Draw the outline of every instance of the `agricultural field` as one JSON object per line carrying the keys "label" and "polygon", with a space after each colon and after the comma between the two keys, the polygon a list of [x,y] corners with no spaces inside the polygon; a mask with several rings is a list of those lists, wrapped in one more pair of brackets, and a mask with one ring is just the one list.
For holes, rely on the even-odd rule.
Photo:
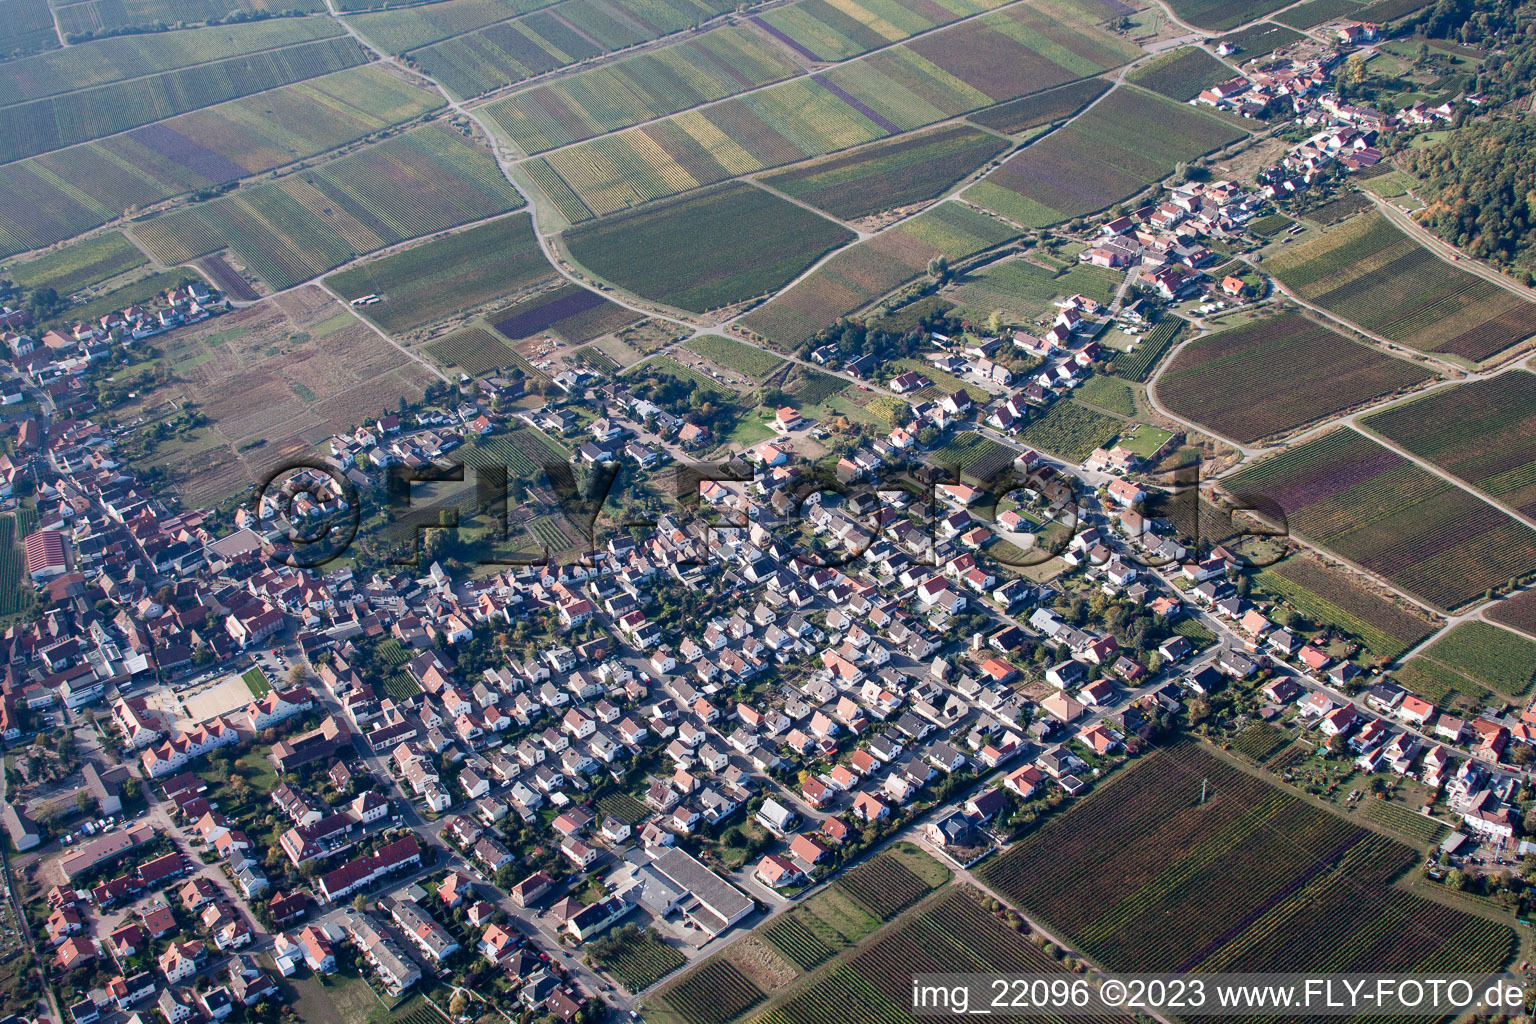
{"label": "agricultural field", "polygon": [[472,376],[478,376],[516,363],[517,356],[511,347],[489,330],[482,327],[471,327],[453,333],[424,347],[432,358],[445,366],[455,367]]}
{"label": "agricultural field", "polygon": [[1303,213],[1304,218],[1322,226],[1328,226],[1345,221],[1356,214],[1372,208],[1370,200],[1360,192],[1350,191],[1342,194],[1331,200]]}
{"label": "agricultural field", "polygon": [[371,64],[189,113],[105,139],[0,167],[0,255],[46,246],[133,211],[185,193],[207,190],[320,154],[441,107],[441,96],[410,84],[381,67]]}
{"label": "agricultural field", "polygon": [[[1057,974],[1069,979],[1066,966],[1046,954],[986,906],[987,897],[970,886],[949,887],[915,911],[901,917],[854,954],[822,970],[807,986],[791,988],[764,1013],[752,1019],[752,1024],[792,1024],[833,1019],[861,1024],[912,1024],[928,1018],[912,1016],[911,977],[926,972],[973,972]],[[1089,1024],[1104,1024],[1117,1018],[1087,1015],[1077,1018]]]}
{"label": "agricultural field", "polygon": [[1216,43],[1228,43],[1239,48],[1238,59],[1247,60],[1267,54],[1292,44],[1303,38],[1303,34],[1288,27],[1268,22],[1261,22],[1240,31],[1221,37]]}
{"label": "agricultural field", "polygon": [[[691,340],[684,346],[723,368],[735,370],[759,382],[765,380],[784,365],[784,361],[774,354],[736,340],[716,335],[702,335]],[[831,377],[841,386],[844,382],[837,378]]]}
{"label": "agricultural field", "polygon": [[1015,135],[1071,117],[1109,90],[1111,83],[1099,78],[1085,79],[1016,100],[982,109],[969,115],[968,120],[984,127]]}
{"label": "agricultural field", "polygon": [[24,584],[25,562],[23,550],[18,544],[18,531],[15,518],[10,517],[0,517],[0,587],[0,615],[12,615],[22,610],[24,597],[29,593],[28,585]]}
{"label": "agricultural field", "polygon": [[960,315],[983,323],[992,311],[1001,310],[1006,322],[1027,327],[1051,322],[1059,311],[1052,303],[1057,299],[1079,293],[1106,304],[1111,302],[1125,274],[1073,262],[1065,271],[1023,258],[997,260],[959,276],[945,293],[960,309]]}
{"label": "agricultural field", "polygon": [[1386,663],[1396,659],[1436,629],[1438,625],[1416,609],[1399,605],[1356,584],[1347,573],[1328,567],[1311,555],[1297,555],[1262,570],[1253,580],[1259,589],[1285,602],[1309,622],[1319,627],[1332,627],[1358,639],[1378,662]]}
{"label": "agricultural field", "polygon": [[[965,197],[1026,227],[1044,227],[1101,210],[1170,175],[1178,164],[1245,137],[1243,131],[1191,108],[1133,88],[1120,87],[1064,127],[1031,144],[964,193]],[[1149,123],[1160,126],[1154,134],[1144,130]]]}
{"label": "agricultural field", "polygon": [[1222,31],[1234,28],[1238,25],[1257,19],[1288,5],[1286,0],[1176,0],[1169,6],[1179,19],[1207,30]]}
{"label": "agricultural field", "polygon": [[1372,211],[1266,260],[1266,269],[1302,298],[1367,331],[1419,351],[1443,353],[1474,362],[1487,359],[1536,332],[1536,305],[1434,256],[1402,233],[1380,214]]}
{"label": "agricultural field", "polygon": [[1536,635],[1536,590],[1526,590],[1511,595],[1489,608],[1485,614],[1490,619],[1532,635]]}
{"label": "agricultural field", "polygon": [[1188,322],[1174,314],[1166,313],[1161,319],[1140,341],[1133,352],[1114,356],[1111,370],[1115,375],[1137,382],[1144,382],[1149,378],[1164,354],[1176,341],[1179,334]]}
{"label": "agricultural field", "polygon": [[148,259],[121,232],[114,231],[72,243],[46,255],[29,261],[5,266],[3,274],[25,289],[51,287],[61,296],[67,296],[148,264]]}
{"label": "agricultural field", "polygon": [[345,21],[386,52],[398,54],[554,5],[559,0],[446,0],[425,4],[410,0],[401,5],[375,0],[342,0],[335,5],[339,11],[364,11],[347,16]]}
{"label": "agricultural field", "polygon": [[593,955],[599,966],[608,971],[632,992],[641,992],[686,963],[686,959],[680,950],[658,939],[649,931],[633,935],[620,928],[594,943]]}
{"label": "agricultural field", "polygon": [[1246,445],[1436,378],[1430,370],[1351,340],[1297,312],[1247,322],[1192,341],[1177,353],[1154,385],[1158,399],[1178,416],[1201,423],[1220,436]]}
{"label": "agricultural field", "polygon": [[804,0],[755,15],[751,20],[785,45],[809,60],[820,62],[841,61],[896,42],[955,20],[1002,6],[1001,0],[944,0],[940,3],[915,6],[892,0],[856,0],[852,2],[833,3],[828,0]]}
{"label": "agricultural field", "polygon": [[519,208],[522,199],[502,175],[491,154],[450,129],[433,123],[316,167],[255,186],[203,205],[178,210],[139,224],[133,232],[161,263],[178,264],[228,248],[234,258],[277,291],[320,275],[352,258],[406,240]]}
{"label": "agricultural field", "polygon": [[1328,21],[1354,18],[1357,11],[1364,5],[1363,0],[1309,0],[1305,2],[1275,15],[1272,20],[1299,30],[1304,30]]}
{"label": "agricultural field", "polygon": [[632,56],[563,78],[555,83],[533,87],[486,106],[486,112],[526,154],[531,155],[621,129],[794,76],[803,70],[780,48],[744,25],[727,25],[666,47]]}
{"label": "agricultural field", "polygon": [[1010,241],[1020,233],[1010,225],[959,202],[944,202],[889,230],[834,255],[804,279],[741,319],[740,324],[783,350],[792,349],[842,317],[847,316],[925,272],[929,260],[941,254],[953,262]]}
{"label": "agricultural field", "polygon": [[1283,730],[1267,722],[1256,722],[1246,728],[1232,742],[1231,749],[1257,762],[1265,761],[1280,749],[1290,743],[1290,738]]}
{"label": "agricultural field", "polygon": [[125,30],[178,24],[193,25],[224,18],[234,12],[277,15],[283,12],[322,13],[326,10],[323,0],[72,0],[54,5],[59,28],[71,42],[82,42],[81,37],[92,35],[100,36]]}
{"label": "agricultural field", "polygon": [[204,107],[314,78],[366,63],[366,54],[356,42],[346,38],[316,41],[130,81],[110,84],[5,108],[6,117],[13,120],[18,130],[6,134],[0,145],[0,157],[8,161],[45,153],[142,126]]}
{"label": "agricultural field", "polygon": [[1453,609],[1510,580],[1536,572],[1536,533],[1491,505],[1438,478],[1352,429],[1341,428],[1267,458],[1222,481],[1225,489],[1285,515],[1290,532],[1329,549],[1441,610]]}
{"label": "agricultural field", "polygon": [[930,464],[955,470],[959,478],[973,484],[987,484],[1010,468],[1018,454],[1015,450],[976,432],[960,432],[952,435],[926,459]]}
{"label": "agricultural field", "polygon": [[1411,453],[1435,465],[1526,517],[1536,515],[1536,375],[1524,370],[1511,370],[1491,378],[1453,385],[1366,418],[1363,426]]}
{"label": "agricultural field", "polygon": [[370,328],[319,288],[309,286],[167,334],[157,343],[176,372],[172,380],[138,397],[142,412],[152,415],[168,402],[191,402],[212,421],[210,426],[152,449],[146,457],[157,466],[169,465],[169,476],[187,503],[205,507],[225,500],[282,459],[308,452],[336,432],[351,429],[364,419],[392,411],[402,397],[416,400],[433,375],[392,346],[383,344]]}
{"label": "agricultural field", "polygon": [[0,69],[0,107],[10,107],[33,100],[273,49],[343,35],[343,28],[326,19],[277,19],[173,32],[107,38],[6,63]]}
{"label": "agricultural field", "polygon": [[565,0],[557,14],[543,9],[466,32],[409,51],[406,56],[463,100],[599,56],[698,26],[733,8],[724,0],[650,0],[642,5],[611,0]]}
{"label": "agricultural field", "polygon": [[0,59],[6,59],[58,48],[60,43],[47,0],[8,0],[0,9],[5,15],[4,23],[0,25]]}
{"label": "agricultural field", "polygon": [[1415,843],[1427,846],[1439,844],[1449,830],[1445,824],[1433,818],[1416,812],[1401,803],[1383,799],[1366,799],[1359,807],[1359,816],[1405,837]]}
{"label": "agricultural field", "polygon": [[1419,657],[1462,675],[1484,688],[1511,698],[1521,698],[1528,694],[1536,675],[1536,642],[1513,632],[1485,622],[1471,620],[1459,624],[1420,653]]}
{"label": "agricultural field", "polygon": [[1109,376],[1097,374],[1074,389],[1073,399],[1105,411],[1128,417],[1136,415],[1135,390],[1128,384]]}
{"label": "agricultural field", "polygon": [[764,184],[846,221],[923,203],[941,197],[958,182],[1006,150],[1009,144],[993,134],[963,125],[953,125],[873,144],[761,178]]}
{"label": "agricultural field", "polygon": [[1103,14],[1060,0],[1047,11],[1043,0],[1025,2],[835,68],[586,142],[523,163],[521,167],[571,223],[577,222],[743,175],[798,162],[920,128],[994,104],[1096,74],[1134,58],[1134,47],[1094,24]]}
{"label": "agricultural field", "polygon": [[1141,65],[1127,75],[1126,80],[1174,100],[1182,102],[1193,98],[1204,90],[1234,77],[1234,70],[1209,52],[1197,46],[1189,46],[1173,50]]}
{"label": "agricultural field", "polygon": [[1276,212],[1255,218],[1246,225],[1246,230],[1259,237],[1269,238],[1279,234],[1295,223],[1292,219],[1281,213]]}
{"label": "agricultural field", "polygon": [[326,285],[349,301],[374,293],[381,301],[360,307],[360,312],[387,331],[406,332],[463,311],[475,309],[494,301],[504,301],[553,282],[556,276],[539,247],[529,213],[519,213],[357,265],[326,278]]}
{"label": "agricultural field", "polygon": [[849,382],[841,377],[804,367],[797,367],[793,378],[786,382],[785,390],[803,406],[817,406],[850,387]]}
{"label": "agricultural field", "polygon": [[1019,435],[1019,440],[1026,445],[1039,449],[1073,463],[1081,463],[1097,448],[1104,446],[1126,426],[1124,420],[1092,410],[1068,398],[1060,399],[1042,416],[1032,421]]}
{"label": "agricultural field", "polygon": [[573,259],[600,277],[641,296],[698,313],[739,303],[778,289],[827,252],[854,239],[853,232],[749,184],[735,183],[676,203],[647,208],[569,231],[564,239]]}
{"label": "agricultural field", "polygon": [[642,320],[642,315],[609,300],[594,291],[572,283],[562,283],[558,288],[521,300],[488,316],[498,333],[510,339],[517,340],[553,332],[571,344],[581,344]]}
{"label": "agricultural field", "polygon": [[[1189,742],[1158,751],[980,868],[981,879],[1111,971],[1320,970],[1336,971],[1497,970],[1513,955],[1516,941],[1509,927],[1415,896],[1390,884],[1416,860],[1415,850],[1347,822],[1233,766]],[[1404,918],[1414,920],[1414,929],[1400,927]]]}
{"label": "agricultural field", "polygon": [[755,981],[725,959],[715,959],[666,986],[652,998],[652,1009],[675,1015],[676,1019],[693,1024],[724,1024],[744,1014],[767,998],[767,993]]}

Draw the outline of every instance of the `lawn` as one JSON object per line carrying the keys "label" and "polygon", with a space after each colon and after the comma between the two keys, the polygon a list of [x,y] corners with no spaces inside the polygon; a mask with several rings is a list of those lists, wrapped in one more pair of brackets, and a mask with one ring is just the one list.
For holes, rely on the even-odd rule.
{"label": "lawn", "polygon": [[250,690],[254,699],[259,700],[271,690],[271,686],[262,670],[258,667],[253,667],[244,673],[241,678]]}
{"label": "lawn", "polygon": [[674,203],[649,207],[570,230],[564,239],[573,258],[598,276],[643,297],[699,313],[748,300],[780,288],[826,252],[853,240],[853,234],[835,223],[753,186],[736,183]]}

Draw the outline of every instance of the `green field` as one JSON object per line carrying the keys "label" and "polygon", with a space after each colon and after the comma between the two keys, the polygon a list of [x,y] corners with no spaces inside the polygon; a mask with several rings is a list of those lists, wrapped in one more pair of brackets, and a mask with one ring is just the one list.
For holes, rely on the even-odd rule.
{"label": "green field", "polygon": [[1456,626],[1423,651],[1420,656],[1458,673],[1487,689],[1515,698],[1527,695],[1536,676],[1536,642],[1485,622],[1467,621]]}
{"label": "green field", "polygon": [[1024,2],[808,77],[799,78],[587,142],[523,163],[523,168],[569,221],[581,221],[746,174],[826,155],[930,125],[1001,102],[1101,73],[1135,57],[1135,48],[1096,25],[1103,14],[1064,0]]}
{"label": "green field", "polygon": [[252,694],[253,699],[258,700],[265,696],[272,688],[264,672],[259,668],[252,668],[244,673],[241,677]]}
{"label": "green field", "polygon": [[1016,239],[1019,233],[1015,227],[959,202],[943,202],[890,230],[838,253],[802,280],[741,320],[741,324],[776,346],[789,350],[824,328],[924,273],[930,259],[942,255],[953,262]]}
{"label": "green field", "polygon": [[1102,303],[1110,303],[1124,277],[1123,273],[1075,263],[1064,270],[1057,270],[1027,259],[1018,258],[997,260],[956,278],[951,290],[946,293],[966,315],[977,321],[984,321],[992,311],[1002,310],[1005,323],[1017,324],[1027,330],[1043,331],[1033,321],[1053,319],[1058,310],[1053,306],[1054,300],[1075,294],[1082,294]]}
{"label": "green field", "polygon": [[[1178,164],[1244,137],[1242,130],[1160,96],[1121,86],[1068,125],[1031,144],[963,194],[969,199],[1028,227],[1045,227],[1106,208],[1172,173]],[[1155,132],[1145,130],[1151,123],[1159,126]]]}
{"label": "green field", "polygon": [[872,144],[835,156],[762,177],[764,184],[846,221],[939,198],[959,181],[1007,149],[1009,144],[989,133],[959,124]]}
{"label": "green field", "polygon": [[1256,587],[1285,602],[1308,621],[1320,627],[1332,627],[1359,640],[1376,660],[1387,662],[1398,657],[1430,633],[1436,625],[1423,616],[1357,585],[1347,573],[1330,568],[1308,556],[1295,556],[1264,569],[1255,577]]}
{"label": "green field", "polygon": [[405,240],[519,208],[522,199],[503,176],[490,154],[450,129],[434,123],[308,170],[258,185],[209,203],[169,213],[138,225],[133,233],[163,263],[176,264],[228,248],[253,272],[274,289],[286,288],[317,276],[354,257]]}
{"label": "green field", "polygon": [[1190,741],[1157,751],[1015,843],[1005,855],[985,861],[978,874],[991,888],[1110,971],[1281,971],[1315,969],[1349,971],[1500,969],[1516,953],[1517,941],[1511,926],[1421,897],[1392,883],[1418,860],[1418,851],[1376,834],[1237,767]]}
{"label": "green field", "polygon": [[1151,330],[1141,339],[1134,352],[1114,356],[1111,372],[1127,379],[1143,383],[1149,378],[1164,354],[1176,341],[1179,335],[1188,322],[1172,313],[1166,313]]}
{"label": "green field", "polygon": [[557,13],[541,10],[465,32],[409,51],[408,57],[461,98],[471,97],[609,53],[697,26],[733,8],[724,0],[649,0],[644,5],[607,0],[565,0]]}
{"label": "green field", "polygon": [[554,5],[559,0],[445,0],[423,4],[415,0],[404,0],[394,3],[383,0],[341,0],[335,5],[339,11],[367,11],[347,16],[346,21],[387,52],[399,54]]}
{"label": "green field", "polygon": [[1021,442],[1074,463],[1080,463],[1096,449],[1103,446],[1117,435],[1125,425],[1123,420],[1095,411],[1068,398],[1058,400],[1044,415],[1030,423],[1018,436]]}
{"label": "green field", "polygon": [[407,83],[376,66],[364,66],[188,113],[150,126],[50,154],[0,166],[0,255],[40,248],[95,227],[123,214],[186,193],[208,190],[319,154],[420,116],[442,105],[441,96]]}
{"label": "green field", "polygon": [[30,261],[8,265],[3,273],[25,289],[51,287],[62,297],[148,264],[148,260],[121,232],[114,231],[72,243],[56,251]]}
{"label": "green field", "polygon": [[572,257],[595,274],[641,296],[699,313],[738,303],[778,289],[822,255],[856,237],[835,223],[750,185],[737,183],[672,204],[651,207],[571,230],[564,238]]}
{"label": "green field", "polygon": [[1136,415],[1135,391],[1131,386],[1113,377],[1097,374],[1073,390],[1073,399],[1106,411],[1129,417]]}
{"label": "green field", "polygon": [[1365,418],[1364,426],[1402,448],[1435,465],[1510,508],[1528,516],[1536,512],[1536,374],[1514,369],[1488,379],[1455,384]]}
{"label": "green field", "polygon": [[654,119],[789,77],[801,70],[785,52],[745,26],[731,25],[710,30],[700,36],[575,74],[549,85],[536,86],[487,106],[487,113],[525,153],[535,154]]}
{"label": "green field", "polygon": [[65,0],[55,6],[59,29],[72,42],[81,42],[80,37],[119,32],[125,29],[156,29],[168,25],[191,25],[224,18],[232,14],[275,15],[283,13],[323,13],[326,9],[323,0]]}
{"label": "green field", "polygon": [[359,307],[364,315],[391,332],[409,331],[461,311],[474,309],[487,303],[507,299],[554,280],[556,275],[541,252],[529,214],[519,213],[359,265],[327,278],[325,283],[347,300],[377,293],[383,301]]}
{"label": "green field", "polygon": [[1111,84],[1103,79],[1093,78],[1082,80],[1016,100],[986,108],[969,115],[968,120],[980,125],[1010,134],[1019,134],[1035,128],[1071,117],[1109,89]]}
{"label": "green field", "polygon": [[1140,65],[1127,75],[1126,80],[1178,101],[1190,100],[1204,90],[1234,77],[1234,70],[1204,49],[1196,46],[1189,46],[1170,51]]}
{"label": "green field", "polygon": [[1536,304],[1519,298],[1497,285],[1443,261],[1410,239],[1374,210],[1266,260],[1266,269],[1302,298],[1363,329],[1419,351],[1447,353],[1472,361],[1485,360],[1536,331]]}
{"label": "green field", "polygon": [[[47,152],[144,125],[211,105],[366,63],[366,50],[325,19],[276,19],[268,22],[96,41],[0,66],[0,95],[9,97],[3,108],[9,130],[0,135],[0,160],[9,161]],[[72,75],[77,79],[64,88],[65,78],[41,84],[41,75]],[[184,45],[156,41],[183,36],[190,38]],[[237,53],[219,61],[212,54]]]}
{"label": "green field", "polygon": [[1283,518],[1290,532],[1329,549],[1437,608],[1451,610],[1512,579],[1536,572],[1536,532],[1457,485],[1444,481],[1350,428],[1342,428],[1288,448],[1222,479],[1223,490],[1262,501],[1271,520]]}
{"label": "green field", "polygon": [[1182,20],[1205,29],[1221,31],[1233,28],[1240,24],[1255,20],[1288,5],[1288,0],[1175,0],[1169,5],[1174,14]]}
{"label": "green field", "polygon": [[[1283,314],[1249,321],[1197,339],[1180,348],[1156,382],[1157,398],[1177,416],[1203,424],[1215,433],[1246,445],[1436,378],[1432,371],[1414,363],[1387,355],[1378,348],[1354,342],[1325,325],[1296,313]],[[1276,375],[1276,366],[1288,367],[1284,374]]]}
{"label": "green field", "polygon": [[[724,368],[736,370],[760,383],[784,365],[784,361],[774,354],[736,340],[716,335],[701,335],[686,343],[686,347]],[[832,380],[842,383],[837,377]]]}
{"label": "green field", "polygon": [[451,334],[426,346],[427,350],[435,360],[448,366],[457,367],[472,376],[478,376],[517,363],[517,354],[491,331],[480,327],[471,327]]}
{"label": "green field", "polygon": [[495,329],[505,337],[515,340],[553,332],[571,344],[581,344],[635,323],[642,319],[642,314],[607,299],[596,292],[573,283],[566,283],[557,288],[536,294],[488,315]]}
{"label": "green field", "polygon": [[1226,42],[1238,47],[1237,59],[1246,60],[1266,54],[1290,45],[1304,38],[1303,34],[1290,28],[1267,22],[1262,22],[1245,29],[1222,37],[1218,42]]}
{"label": "green field", "polygon": [[60,47],[59,40],[47,0],[8,0],[2,9],[6,16],[0,27],[0,59],[23,56]]}

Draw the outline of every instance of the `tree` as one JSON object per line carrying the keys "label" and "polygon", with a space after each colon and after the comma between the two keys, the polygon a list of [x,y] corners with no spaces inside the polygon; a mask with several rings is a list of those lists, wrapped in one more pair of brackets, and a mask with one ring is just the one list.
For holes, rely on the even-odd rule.
{"label": "tree", "polygon": [[1003,315],[1001,310],[993,310],[988,318],[987,324],[989,334],[994,335],[999,335],[1002,333],[1003,321]]}
{"label": "tree", "polygon": [[947,257],[941,254],[930,259],[927,265],[928,277],[941,282],[948,278],[949,268]]}
{"label": "tree", "polygon": [[90,794],[87,790],[83,789],[77,793],[76,802],[76,810],[82,815],[90,815],[93,810],[94,803]]}
{"label": "tree", "polygon": [[1462,891],[1466,889],[1468,884],[1468,879],[1464,872],[1459,869],[1453,869],[1445,875],[1444,884],[1449,888],[1455,891]]}
{"label": "tree", "polygon": [[287,676],[287,680],[291,686],[299,686],[304,684],[307,680],[307,671],[304,665],[296,662],[289,670]]}
{"label": "tree", "polygon": [[462,989],[457,989],[449,1002],[449,1012],[451,1016],[457,1019],[465,1016],[469,1006],[469,1000],[466,994]]}

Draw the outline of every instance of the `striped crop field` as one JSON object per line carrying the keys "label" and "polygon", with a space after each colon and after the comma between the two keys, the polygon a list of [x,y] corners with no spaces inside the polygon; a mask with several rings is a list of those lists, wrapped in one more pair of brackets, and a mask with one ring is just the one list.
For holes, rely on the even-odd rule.
{"label": "striped crop field", "polygon": [[1536,515],[1536,375],[1524,370],[1512,370],[1488,379],[1457,384],[1376,414],[1363,421],[1366,428],[1388,438],[1398,446],[1430,462],[1526,516]]}
{"label": "striped crop field", "polygon": [[1027,1],[808,77],[796,79],[561,150],[523,165],[569,221],[580,221],[731,178],[841,151],[1103,72],[1135,57],[1134,47],[1092,23],[1082,6],[1046,0]]}
{"label": "striped crop field", "polygon": [[361,264],[327,278],[326,284],[348,301],[373,293],[382,301],[362,306],[359,311],[385,329],[394,332],[412,330],[460,311],[473,309],[494,301],[504,301],[551,282],[557,277],[542,253],[527,212],[518,214],[433,240],[401,252]]}
{"label": "striped crop field", "polygon": [[1434,256],[1373,210],[1281,253],[1265,263],[1266,269],[1302,298],[1367,331],[1419,351],[1446,353],[1475,362],[1492,356],[1536,332],[1536,304]]}
{"label": "striped crop field", "polygon": [[1003,0],[941,0],[935,3],[915,4],[892,0],[803,0],[798,3],[773,8],[753,17],[754,22],[805,58],[821,62],[841,61],[906,39],[939,26],[1002,6]]}
{"label": "striped crop field", "polygon": [[1157,751],[1118,780],[1017,842],[1004,856],[986,862],[978,873],[993,890],[1039,917],[1042,923],[1110,970],[1171,971],[1500,969],[1514,953],[1514,936],[1510,927],[1394,888],[1391,882],[1415,862],[1416,851],[1322,810],[1188,742]]}
{"label": "striped crop field", "polygon": [[199,110],[104,139],[0,167],[0,255],[42,247],[103,224],[132,207],[146,207],[185,193],[209,189],[319,154],[442,107],[441,95],[405,82],[375,65],[354,68]]}
{"label": "striped crop field", "polygon": [[1246,444],[1274,435],[1434,378],[1435,374],[1417,364],[1352,341],[1323,325],[1294,312],[1242,324],[1190,342],[1177,353],[1155,385],[1158,398],[1176,414],[1205,425],[1221,436]]}
{"label": "striped crop field", "polygon": [[352,258],[398,242],[506,212],[521,205],[521,198],[503,176],[490,154],[452,130],[434,123],[306,171],[246,189],[235,195],[152,219],[137,226],[133,232],[162,263],[177,264],[227,248],[273,289],[282,289],[320,275]]}
{"label": "striped crop field", "polygon": [[925,272],[929,260],[941,254],[953,262],[1016,239],[1020,231],[1005,222],[958,202],[943,202],[896,227],[840,252],[773,300],[742,318],[741,325],[780,349],[791,350],[832,323],[859,310]]}
{"label": "striped crop field", "polygon": [[519,147],[530,155],[611,132],[790,77],[801,69],[779,48],[744,26],[734,25],[713,29],[699,36],[575,74],[551,84],[533,87],[487,106],[486,111]]}
{"label": "striped crop field", "polygon": [[1449,610],[1469,602],[1488,589],[1536,571],[1536,532],[1472,494],[1431,474],[1352,429],[1342,428],[1269,457],[1223,481],[1223,487],[1254,507],[1262,503],[1272,518],[1283,513],[1290,531],[1378,575],[1436,608]]}
{"label": "striped crop field", "polygon": [[847,220],[934,200],[1008,148],[1008,143],[987,132],[962,125],[953,125],[885,140],[763,177],[763,183],[796,199],[806,202],[840,219]]}
{"label": "striped crop field", "polygon": [[571,230],[564,236],[572,258],[597,275],[641,296],[695,312],[731,305],[777,290],[825,253],[855,238],[852,231],[752,185],[733,183],[725,187],[662,206],[645,208]]}
{"label": "striped crop field", "polygon": [[696,27],[732,9],[735,4],[722,0],[564,0],[557,11],[539,10],[462,33],[409,51],[407,57],[459,97],[468,98],[609,53]]}
{"label": "striped crop field", "polygon": [[1065,126],[1025,148],[964,193],[965,197],[1026,227],[1044,227],[1107,208],[1171,174],[1178,164],[1245,137],[1243,131],[1198,111],[1152,94],[1122,86]]}

